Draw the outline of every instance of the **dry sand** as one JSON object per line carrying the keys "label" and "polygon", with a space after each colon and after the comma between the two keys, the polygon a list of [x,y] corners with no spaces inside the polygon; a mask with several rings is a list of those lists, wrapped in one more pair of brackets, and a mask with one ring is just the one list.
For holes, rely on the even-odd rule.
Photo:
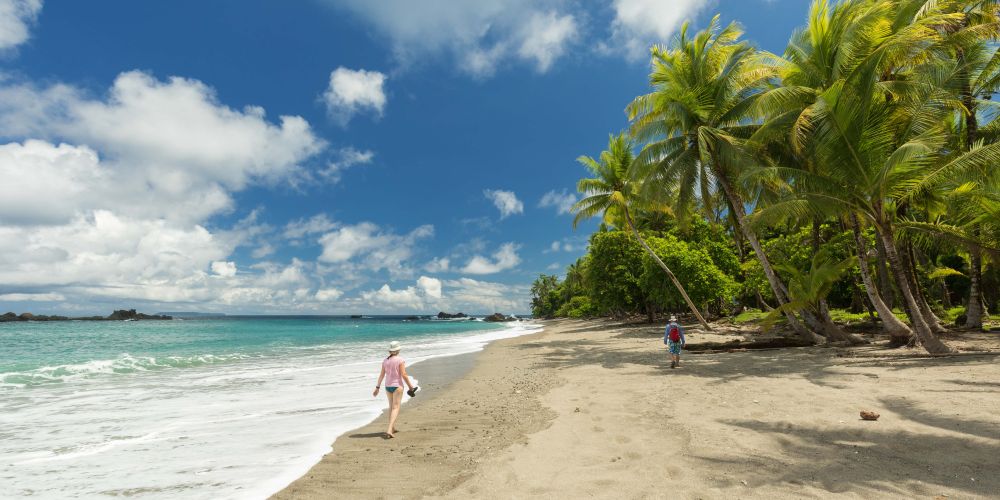
{"label": "dry sand", "polygon": [[[418,378],[430,371],[465,374],[449,385],[434,385],[402,408],[397,439],[381,439],[386,417],[337,440],[330,455],[274,498],[581,498],[817,498],[1000,498],[1000,356],[988,353],[929,359],[919,350],[886,350],[876,345],[850,349],[824,347],[684,355],[680,369],[670,370],[658,327],[618,325],[610,322],[549,321],[543,333],[496,342],[475,357],[411,370]],[[1000,349],[1000,332],[950,339],[951,344],[970,349]],[[746,332],[733,331],[705,334],[691,329],[688,343],[727,341]],[[861,409],[882,414],[876,423],[859,419]]]}

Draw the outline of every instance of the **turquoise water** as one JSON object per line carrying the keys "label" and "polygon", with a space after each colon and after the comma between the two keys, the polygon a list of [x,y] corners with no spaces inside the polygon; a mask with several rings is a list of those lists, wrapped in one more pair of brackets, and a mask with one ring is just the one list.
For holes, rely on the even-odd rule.
{"label": "turquoise water", "polygon": [[421,361],[480,350],[490,341],[538,331],[528,322],[499,325],[473,321],[410,321],[389,317],[354,319],[339,317],[231,317],[177,321],[0,323],[0,497],[63,498],[98,498],[118,496],[158,499],[266,498],[303,474],[326,453],[337,436],[374,419],[386,405],[384,397],[373,398],[371,393],[389,341],[401,341],[408,372],[421,385]]}
{"label": "turquoise water", "polygon": [[391,316],[356,319],[342,317],[286,316],[282,317],[235,317],[165,321],[103,322],[77,321],[53,322],[22,322],[0,323],[0,384],[31,385],[68,381],[83,376],[167,368],[177,368],[227,362],[254,357],[279,356],[299,349],[326,346],[343,349],[362,347],[386,339],[400,340],[433,338],[445,339],[457,334],[502,328],[496,324],[474,321],[411,321]]}

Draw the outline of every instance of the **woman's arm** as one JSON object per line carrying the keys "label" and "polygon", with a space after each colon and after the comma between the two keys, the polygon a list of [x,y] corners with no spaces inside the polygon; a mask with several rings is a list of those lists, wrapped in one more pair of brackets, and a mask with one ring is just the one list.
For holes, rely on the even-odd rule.
{"label": "woman's arm", "polygon": [[377,396],[378,393],[385,375],[385,370],[383,366],[380,371],[380,373],[375,390],[373,392],[373,396]]}
{"label": "woman's arm", "polygon": [[410,390],[414,387],[406,372],[405,367],[405,362],[401,362],[403,363],[400,363],[400,373],[402,377],[402,378]]}

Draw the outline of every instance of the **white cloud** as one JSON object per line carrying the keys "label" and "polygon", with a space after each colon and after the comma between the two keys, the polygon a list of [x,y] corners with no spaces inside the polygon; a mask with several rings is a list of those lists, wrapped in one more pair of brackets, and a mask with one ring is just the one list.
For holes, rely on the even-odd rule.
{"label": "white cloud", "polygon": [[577,196],[564,190],[560,192],[552,190],[543,195],[539,202],[538,206],[542,208],[555,207],[559,215],[571,213],[573,205],[577,202]]}
{"label": "white cloud", "polygon": [[493,203],[500,212],[500,218],[503,219],[511,215],[523,213],[524,209],[523,203],[517,198],[515,193],[511,191],[497,190],[484,190],[484,194],[486,198],[492,200]]}
{"label": "white cloud", "polygon": [[237,271],[237,267],[234,262],[226,261],[216,261],[211,263],[211,269],[214,274],[226,278],[230,278],[236,276]]}
{"label": "white cloud", "polygon": [[399,290],[393,290],[388,284],[384,284],[381,288],[375,291],[361,292],[361,299],[370,305],[388,307],[390,311],[398,312],[411,311],[418,311],[424,309],[425,305],[424,299],[419,290],[412,286]]}
{"label": "white cloud", "polygon": [[516,267],[520,262],[520,258],[517,254],[518,245],[511,243],[505,243],[492,255],[492,259],[477,255],[473,256],[461,271],[468,274],[493,274]]}
{"label": "white cloud", "polygon": [[[245,311],[283,311],[316,306],[312,298],[314,265],[293,260],[291,264],[258,265],[239,273],[231,255],[238,246],[255,245],[258,259],[275,251],[262,237],[273,230],[257,221],[257,209],[230,228],[207,229],[209,218],[233,209],[232,193],[248,186],[299,176],[300,165],[326,148],[301,117],[283,117],[276,123],[267,120],[261,107],[234,109],[220,103],[211,88],[197,81],[175,77],[161,82],[142,72],[120,74],[105,97],[94,98],[68,85],[37,86],[8,79],[0,82],[0,136],[20,141],[0,145],[0,282],[14,290],[37,290],[34,296],[65,297],[69,309],[107,303],[108,307],[179,304],[229,306]],[[0,297],[0,302],[14,300],[17,295]]]}
{"label": "white cloud", "polygon": [[298,240],[306,236],[316,234],[327,232],[337,227],[337,223],[333,221],[325,214],[318,214],[306,219],[299,219],[289,222],[284,228],[283,235],[286,239],[293,240]]}
{"label": "white cloud", "polygon": [[549,69],[554,61],[563,55],[569,42],[576,37],[578,29],[573,15],[560,15],[555,11],[545,13],[535,12],[524,26],[521,35],[522,40],[517,54],[524,59],[533,59],[536,63],[537,71],[544,73]]}
{"label": "white cloud", "polygon": [[555,60],[563,56],[568,45],[576,38],[578,30],[576,16],[559,10],[566,3],[561,0],[482,0],[457,2],[450,0],[428,0],[417,2],[406,0],[328,0],[331,5],[349,11],[368,23],[388,39],[398,60],[405,65],[430,56],[443,56],[451,58],[465,71],[477,77],[489,77],[503,61],[511,59],[533,62],[540,72],[548,70]]}
{"label": "white cloud", "polygon": [[353,70],[343,67],[339,67],[330,74],[329,85],[323,96],[329,115],[345,127],[355,114],[365,111],[371,111],[378,117],[382,116],[387,101],[384,89],[386,77],[382,72],[363,70]]}
{"label": "white cloud", "polygon": [[424,270],[428,272],[433,273],[447,272],[450,267],[450,259],[446,257],[433,259],[424,265]]}
{"label": "white cloud", "polygon": [[42,302],[60,302],[65,300],[65,298],[62,294],[56,293],[10,293],[6,294],[0,294],[0,302],[4,301],[13,302],[33,301]]}
{"label": "white cloud", "polygon": [[328,182],[333,183],[339,182],[344,171],[353,166],[369,164],[374,157],[374,152],[369,150],[361,151],[351,147],[340,149],[337,153],[337,159],[330,161],[325,169],[320,171],[319,175]]}
{"label": "white cloud", "polygon": [[355,225],[344,226],[319,238],[319,242],[323,247],[323,251],[319,258],[320,262],[337,264],[356,260],[365,269],[372,271],[387,270],[392,276],[406,276],[413,271],[406,265],[413,255],[415,242],[433,236],[434,228],[430,225],[422,225],[404,236],[384,231],[376,225],[369,222],[363,222]]}
{"label": "white cloud", "polygon": [[318,290],[315,294],[315,300],[322,302],[328,302],[335,301],[343,295],[342,291],[335,288],[327,288]]}
{"label": "white cloud", "polygon": [[11,49],[26,42],[30,36],[30,30],[43,6],[42,0],[0,0],[0,50]]}
{"label": "white cloud", "polygon": [[460,278],[462,279],[445,281],[444,286],[447,293],[447,309],[455,311],[462,310],[475,313],[480,312],[490,313],[494,312],[517,313],[529,311],[528,299],[530,292],[530,287],[526,285],[509,285],[476,280],[469,278]]}
{"label": "white cloud", "polygon": [[[144,218],[162,218],[189,223],[198,222],[232,207],[231,191],[239,191],[250,184],[290,178],[299,170],[298,165],[323,150],[326,143],[314,135],[308,123],[300,117],[284,116],[277,125],[266,121],[263,108],[249,106],[240,112],[218,103],[213,90],[198,81],[174,77],[163,83],[140,71],[119,74],[106,100],[88,99],[74,88],[59,84],[40,89],[28,84],[0,85],[0,136],[65,141],[77,144],[64,146],[27,141],[22,145],[9,145],[3,168],[27,184],[67,169],[80,184],[58,183],[68,196],[49,191],[49,197],[59,205],[46,212],[64,222],[81,211],[104,207],[119,214]],[[33,166],[49,172],[35,172]]]}
{"label": "white cloud", "polygon": [[612,43],[625,51],[630,58],[639,59],[648,55],[649,47],[654,44],[666,44],[672,36],[686,20],[691,19],[712,4],[713,0],[614,0],[613,5],[615,17],[612,23]]}
{"label": "white cloud", "polygon": [[417,286],[427,296],[439,299],[442,298],[442,282],[438,279],[425,276],[421,276],[417,281]]}

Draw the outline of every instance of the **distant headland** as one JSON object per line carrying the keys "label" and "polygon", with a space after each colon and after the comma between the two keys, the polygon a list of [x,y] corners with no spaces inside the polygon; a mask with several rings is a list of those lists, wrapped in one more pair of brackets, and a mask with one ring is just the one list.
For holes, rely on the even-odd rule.
{"label": "distant headland", "polygon": [[93,321],[125,321],[148,320],[172,320],[173,316],[161,314],[151,315],[137,312],[133,309],[126,310],[116,310],[107,317],[98,316],[76,317],[72,317],[53,315],[38,315],[28,312],[17,314],[12,312],[8,312],[0,316],[0,322],[39,321],[68,321],[72,320]]}

